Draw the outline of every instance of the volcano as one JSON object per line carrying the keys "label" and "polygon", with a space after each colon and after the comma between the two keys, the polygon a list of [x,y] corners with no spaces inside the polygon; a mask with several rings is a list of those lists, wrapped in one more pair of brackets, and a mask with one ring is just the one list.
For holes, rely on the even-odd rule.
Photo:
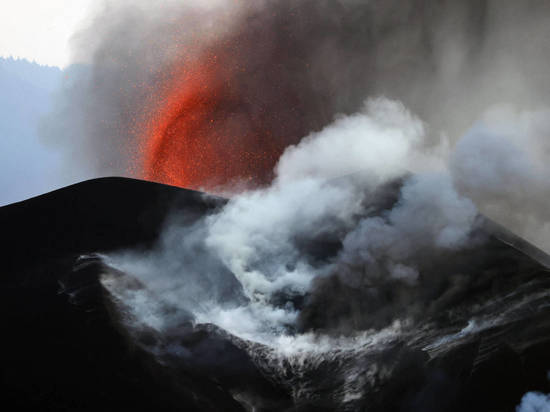
{"label": "volcano", "polygon": [[[123,178],[101,178],[80,183],[41,196],[0,208],[3,243],[2,309],[4,330],[1,349],[3,399],[15,410],[66,410],[281,411],[361,410],[376,411],[513,411],[527,391],[550,392],[547,371],[550,364],[550,256],[482,216],[476,243],[467,249],[445,253],[423,264],[421,270],[431,287],[405,285],[382,288],[376,299],[367,294],[373,285],[350,286],[328,276],[314,291],[304,296],[293,296],[294,304],[301,309],[297,334],[318,333],[326,337],[315,342],[324,349],[282,355],[267,344],[237,337],[216,324],[198,322],[188,312],[172,316],[182,308],[157,301],[159,312],[178,320],[161,331],[151,327],[135,326],[131,311],[127,311],[125,296],[145,296],[155,303],[156,296],[143,283],[108,260],[109,253],[131,248],[145,253],[153,247],[174,210],[184,216],[188,225],[225,205],[225,199],[171,186]],[[247,300],[236,277],[225,267],[218,274],[227,281],[216,299],[238,306]],[[316,259],[336,254],[340,244],[329,236],[321,235],[315,242],[299,245],[300,252]],[[364,316],[345,331],[335,329],[325,313],[340,314],[338,318],[347,319],[355,306]],[[391,186],[369,212],[377,213],[393,200]],[[397,322],[403,312],[412,311],[412,302],[423,301],[410,324]],[[344,291],[347,300],[331,299],[335,291]]]}

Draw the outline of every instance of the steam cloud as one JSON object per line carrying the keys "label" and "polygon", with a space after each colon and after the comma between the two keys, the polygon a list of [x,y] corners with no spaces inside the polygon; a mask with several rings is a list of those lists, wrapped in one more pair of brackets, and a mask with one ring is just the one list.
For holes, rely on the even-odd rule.
{"label": "steam cloud", "polygon": [[[44,134],[66,150],[73,179],[113,174],[143,177],[143,129],[162,100],[174,68],[191,66],[206,55],[217,59],[213,83],[229,84],[230,93],[212,108],[221,152],[228,153],[228,163],[246,161],[232,154],[272,147],[274,168],[243,167],[244,173],[257,173],[257,185],[246,184],[219,212],[193,224],[172,221],[156,249],[144,255],[133,252],[110,257],[112,265],[135,276],[171,305],[180,306],[185,318],[214,322],[241,336],[267,341],[273,334],[324,328],[340,332],[389,324],[401,311],[395,306],[389,314],[378,313],[384,288],[415,288],[423,279],[422,257],[459,249],[475,241],[478,209],[549,251],[546,199],[550,193],[547,145],[549,84],[545,72],[550,54],[541,52],[550,33],[548,3],[540,1],[369,1],[282,0],[254,2],[164,2],[162,7],[140,2],[106,2],[91,24],[74,36],[74,65],[69,71],[56,111],[44,125]],[[311,307],[324,304],[328,289],[349,293],[350,289],[371,293],[368,300],[333,320],[324,318]],[[396,301],[412,313],[425,308],[427,302]],[[361,323],[369,311],[377,312],[382,324]],[[335,244],[333,256],[316,256],[319,238],[325,251]],[[160,328],[170,317],[155,317],[153,309],[146,316]],[[221,190],[235,192],[228,184]],[[306,294],[309,305],[299,301]]]}
{"label": "steam cloud", "polygon": [[[74,35],[74,66],[70,68],[56,110],[42,128],[47,138],[58,143],[67,155],[67,174],[73,180],[112,174],[143,177],[140,132],[151,108],[163,103],[160,96],[172,66],[191,64],[207,52],[222,59],[216,77],[231,84],[231,97],[213,112],[221,138],[220,151],[231,154],[273,147],[273,166],[285,147],[299,142],[303,137],[330,124],[337,113],[353,117],[366,97],[382,95],[401,101],[429,126],[423,141],[424,153],[456,146],[452,164],[453,178],[461,194],[471,197],[481,211],[545,249],[550,250],[545,202],[548,180],[545,113],[549,95],[547,39],[550,34],[550,6],[545,1],[409,1],[356,1],[281,0],[254,2],[163,2],[163,7],[142,2],[106,1],[89,26]],[[269,182],[271,168],[242,167],[243,175],[255,174],[258,182]],[[505,103],[510,107],[497,116],[484,114],[493,107]],[[229,164],[245,161],[229,154]],[[331,159],[322,164],[331,173]]]}
{"label": "steam cloud", "polygon": [[[183,325],[211,323],[248,342],[259,343],[286,356],[351,347],[395,336],[424,314],[438,313],[466,288],[472,274],[440,272],[437,265],[479,246],[483,239],[481,212],[550,251],[547,200],[550,194],[549,91],[546,69],[549,62],[550,5],[542,0],[460,1],[269,0],[244,2],[169,2],[153,8],[145,2],[108,2],[90,26],[74,36],[76,66],[71,68],[56,111],[45,125],[44,134],[67,150],[70,170],[79,170],[74,179],[109,174],[143,177],[143,132],[171,86],[175,67],[190,67],[205,60],[216,62],[209,78],[221,91],[209,117],[198,116],[199,142],[213,144],[240,173],[225,176],[229,168],[212,167],[212,179],[230,199],[210,215],[192,221],[181,215],[171,216],[155,249],[148,251],[126,251],[103,257],[107,264],[131,277],[104,275],[103,285],[131,312],[137,328],[148,327],[167,335]],[[526,394],[517,411],[545,410],[547,401],[542,394]],[[250,161],[264,148],[269,148],[268,163]]]}
{"label": "steam cloud", "polygon": [[[451,174],[435,153],[428,157],[422,150],[426,136],[423,123],[407,111],[402,104],[385,99],[368,100],[362,110],[354,115],[340,117],[320,132],[309,135],[298,144],[287,149],[277,165],[275,179],[270,186],[235,195],[221,210],[191,225],[170,223],[159,247],[147,255],[133,253],[109,256],[109,264],[135,276],[163,300],[180,308],[190,320],[216,324],[240,337],[264,343],[273,342],[274,336],[281,340],[295,332],[322,329],[338,334],[373,327],[389,326],[396,319],[378,316],[380,308],[395,305],[388,302],[371,313],[343,311],[320,322],[310,319],[320,299],[327,299],[324,283],[337,281],[360,293],[356,303],[364,299],[364,292],[374,293],[385,288],[414,287],[419,280],[419,257],[458,249],[472,243],[472,234],[476,227],[477,209],[471,201],[456,192]],[[340,245],[333,255],[328,254],[318,257],[311,253],[311,245],[330,239]],[[312,299],[304,307],[295,300],[310,294]],[[137,312],[144,312],[140,303],[133,302]],[[414,316],[411,312],[396,314],[406,317]],[[403,177],[410,169],[417,173]],[[422,308],[427,302],[416,302]],[[393,189],[387,186],[397,182]]]}
{"label": "steam cloud", "polygon": [[495,107],[486,112],[480,121],[471,128],[457,143],[452,158],[453,176],[460,191],[475,201],[483,212],[517,230],[525,237],[546,250],[550,250],[549,217],[547,203],[550,193],[549,179],[550,171],[548,164],[549,142],[548,138],[550,129],[548,108],[534,111],[519,111],[509,107]]}
{"label": "steam cloud", "polygon": [[549,396],[538,392],[529,392],[524,395],[519,406],[516,408],[516,412],[545,412],[550,411],[550,401]]}

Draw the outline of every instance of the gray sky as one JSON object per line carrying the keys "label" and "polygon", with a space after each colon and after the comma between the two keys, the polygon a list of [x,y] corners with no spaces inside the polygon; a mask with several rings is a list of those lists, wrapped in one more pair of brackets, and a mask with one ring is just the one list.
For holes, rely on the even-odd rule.
{"label": "gray sky", "polygon": [[24,58],[45,65],[64,67],[69,63],[69,39],[76,29],[89,14],[91,6],[100,2],[92,0],[3,0],[0,16],[0,56]]}
{"label": "gray sky", "polygon": [[97,0],[3,0],[0,16],[0,206],[44,193],[63,185],[65,182],[60,170],[61,158],[58,147],[48,146],[39,136],[38,130],[42,118],[52,109],[55,91],[59,88],[63,73],[61,69],[67,66],[70,60],[70,38],[78,27],[86,23],[86,17],[90,15],[93,7],[102,4]]}
{"label": "gray sky", "polygon": [[59,86],[63,73],[59,68],[42,66],[27,61],[0,58],[0,205],[17,201],[43,193],[62,185],[63,180],[58,169],[61,162],[61,154],[57,148],[46,145],[39,136],[40,119],[50,111],[53,103],[53,93]]}

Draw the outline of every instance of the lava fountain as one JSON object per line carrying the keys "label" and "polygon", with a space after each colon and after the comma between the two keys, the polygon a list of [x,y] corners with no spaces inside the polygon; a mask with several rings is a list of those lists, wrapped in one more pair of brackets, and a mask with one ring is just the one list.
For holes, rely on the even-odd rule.
{"label": "lava fountain", "polygon": [[240,187],[248,188],[269,183],[273,176],[273,169],[279,157],[288,146],[297,143],[312,131],[318,130],[333,119],[333,109],[327,102],[328,94],[320,85],[322,80],[312,81],[311,66],[302,48],[295,46],[294,29],[281,32],[270,22],[254,14],[256,24],[234,28],[219,35],[208,36],[208,29],[192,30],[188,38],[176,30],[173,38],[166,40],[162,49],[168,58],[149,59],[148,70],[134,87],[143,92],[135,111],[141,118],[137,125],[140,159],[139,178],[195,189],[211,190],[236,184]]}
{"label": "lava fountain", "polygon": [[274,113],[269,111],[273,94],[258,100],[245,83],[257,84],[253,74],[239,62],[238,54],[208,52],[192,62],[178,63],[163,72],[158,86],[151,93],[151,100],[140,140],[143,163],[143,179],[189,188],[210,190],[232,184],[248,186],[269,182],[277,160],[288,144],[296,141],[302,136],[295,130],[286,130],[288,124],[297,123],[297,118],[289,118],[292,108],[288,112],[286,122],[275,124],[280,115],[280,110]]}

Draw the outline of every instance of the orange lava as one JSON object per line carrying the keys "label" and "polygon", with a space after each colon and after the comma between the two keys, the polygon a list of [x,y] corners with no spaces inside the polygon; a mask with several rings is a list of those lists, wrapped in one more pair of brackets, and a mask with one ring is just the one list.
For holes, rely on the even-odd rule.
{"label": "orange lava", "polygon": [[282,149],[273,145],[269,131],[261,130],[242,108],[243,102],[231,82],[236,70],[244,70],[235,64],[227,66],[227,58],[223,66],[216,54],[200,58],[198,62],[168,69],[156,90],[151,91],[153,104],[149,104],[144,131],[140,139],[143,161],[143,177],[148,180],[194,189],[214,189],[238,182],[261,183],[268,179]]}

